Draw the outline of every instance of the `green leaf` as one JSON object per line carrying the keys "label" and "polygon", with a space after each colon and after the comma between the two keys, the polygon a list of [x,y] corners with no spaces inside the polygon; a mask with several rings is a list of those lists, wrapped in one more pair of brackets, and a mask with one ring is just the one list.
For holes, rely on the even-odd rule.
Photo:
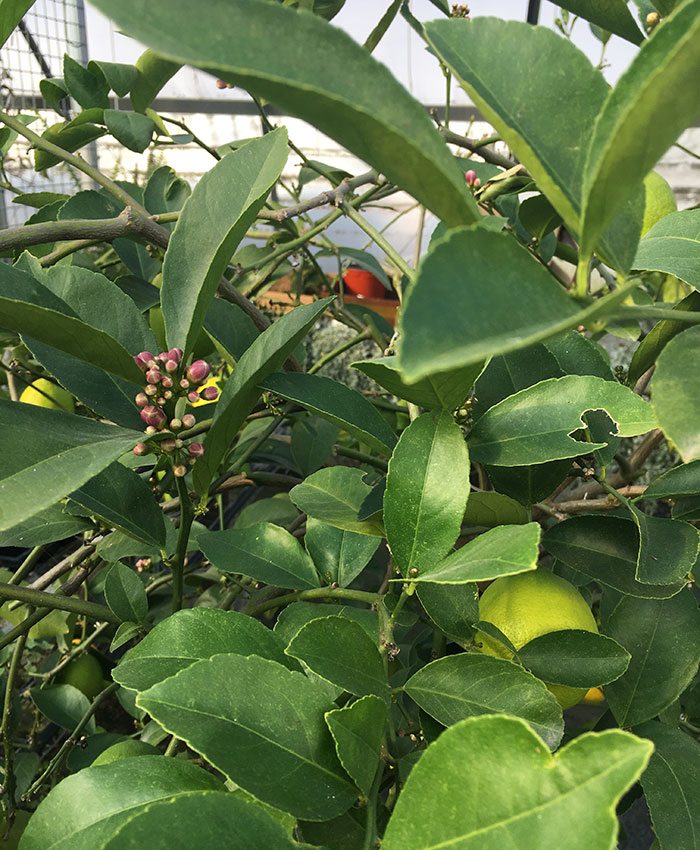
{"label": "green leaf", "polygon": [[387,706],[385,701],[373,695],[366,695],[345,708],[331,710],[325,714],[325,720],[335,742],[336,750],[339,760],[365,797],[369,797],[373,780],[380,763],[381,750],[387,719]]}
{"label": "green leaf", "polygon": [[532,522],[522,525],[502,525],[483,533],[442,560],[422,570],[419,575],[412,579],[417,582],[426,582],[444,584],[461,584],[492,579],[536,569],[539,555],[540,528],[539,523]]}
{"label": "green leaf", "polygon": [[[383,850],[427,850],[435,847],[494,850],[510,845],[521,850],[540,850],[545,847],[565,846],[569,850],[610,850],[614,843],[618,826],[614,806],[642,772],[652,752],[651,744],[621,730],[608,730],[600,734],[584,733],[552,756],[538,736],[522,720],[502,716],[469,718],[446,730],[421,757],[411,773],[389,821],[382,846]],[[449,793],[435,795],[435,788],[449,789]]]}
{"label": "green leaf", "polygon": [[518,657],[521,663],[536,676],[545,682],[577,688],[591,688],[606,684],[622,676],[629,666],[630,656],[626,650],[612,639],[596,633],[577,629],[566,629],[547,633],[528,642],[518,650]]}
{"label": "green leaf", "polygon": [[700,209],[690,209],[669,213],[653,226],[639,243],[633,266],[636,269],[667,272],[680,278],[696,288],[700,285],[700,276],[698,271],[700,260]]}
{"label": "green leaf", "polygon": [[[169,243],[164,262],[161,296],[168,346],[184,348],[185,356],[190,353],[200,332],[208,309],[224,270],[238,244],[263,204],[285,165],[288,153],[286,130],[282,128],[253,141],[223,158],[199,180],[183,208]],[[192,244],[197,245],[197,251],[192,251]]]}
{"label": "green leaf", "polygon": [[587,515],[572,518],[557,524],[544,533],[542,543],[545,549],[568,566],[606,585],[631,596],[652,599],[664,599],[676,595],[685,585],[685,580],[666,585],[655,585],[643,583],[636,579],[639,539],[635,523],[620,517]]}
{"label": "green leaf", "polygon": [[337,426],[326,420],[316,416],[305,416],[293,424],[291,431],[290,453],[297,467],[303,476],[307,476],[321,468],[329,458],[338,437],[339,431]]}
{"label": "green leaf", "polygon": [[700,0],[688,0],[663,22],[644,43],[608,98],[597,119],[588,149],[588,157],[585,167],[584,200],[581,231],[581,254],[589,257],[599,238],[616,213],[667,149],[697,117],[697,99],[693,90],[700,68],[700,54],[695,47],[700,36]]}
{"label": "green leaf", "polygon": [[303,626],[312,620],[328,616],[345,617],[361,625],[374,644],[378,644],[379,638],[378,612],[349,606],[326,603],[297,602],[281,611],[274,628],[274,633],[286,647]]}
{"label": "green leaf", "polygon": [[521,504],[509,496],[493,491],[478,491],[470,493],[464,518],[464,524],[492,528],[502,525],[521,525],[528,522],[528,512]]}
{"label": "green leaf", "polygon": [[94,74],[101,74],[106,80],[111,90],[119,97],[125,97],[130,91],[138,76],[138,72],[135,66],[127,64],[110,62],[99,60],[90,60],[87,65],[87,69]]}
{"label": "green leaf", "polygon": [[128,642],[133,639],[139,636],[141,629],[137,623],[128,621],[120,623],[116,630],[110,644],[110,652],[114,652]]}
{"label": "green leaf", "polygon": [[523,719],[545,742],[550,749],[557,749],[563,734],[563,722],[561,708],[543,683],[513,662],[478,654],[462,653],[434,661],[422,668],[409,679],[405,686],[406,692],[417,704],[442,724],[449,726],[465,718],[485,714],[509,714]]}
{"label": "green leaf", "polygon": [[192,191],[188,182],[177,175],[173,169],[168,166],[161,166],[150,175],[144,189],[144,205],[150,213],[155,214],[178,211],[182,208]]}
{"label": "green leaf", "polygon": [[376,551],[380,543],[378,538],[343,530],[326,524],[310,516],[306,522],[305,546],[313,560],[319,574],[330,584],[336,583],[341,587],[346,587],[361,573]]}
{"label": "green leaf", "polygon": [[650,405],[625,386],[593,376],[568,375],[562,378],[543,381],[504,400],[493,407],[476,422],[469,435],[468,443],[472,457],[479,462],[501,466],[516,466],[578,456],[606,446],[607,442],[579,442],[569,435],[583,426],[581,417],[586,411],[603,409],[613,418],[615,430],[610,436],[633,436],[645,433],[656,426],[655,416]]}
{"label": "green leaf", "polygon": [[138,153],[142,153],[151,143],[155,126],[152,120],[139,112],[131,112],[109,109],[104,110],[104,120],[110,134],[125,147]]}
{"label": "green leaf", "polygon": [[422,605],[432,622],[450,638],[461,643],[465,643],[471,640],[473,632],[472,625],[479,620],[478,599],[478,585],[474,583],[451,585],[424,582],[417,586],[417,595]]}
{"label": "green leaf", "polygon": [[237,361],[252,344],[258,336],[259,332],[252,320],[241,309],[215,296],[210,305],[205,318],[204,327],[209,336]]}
{"label": "green leaf", "polygon": [[66,52],[63,57],[63,79],[70,95],[84,110],[95,107],[105,109],[109,108],[109,86],[99,66],[93,65],[94,73],[77,62]]}
{"label": "green leaf", "polygon": [[697,559],[700,546],[700,537],[697,529],[685,522],[664,517],[649,516],[634,506],[630,506],[633,520],[637,526],[639,535],[639,549],[636,574],[637,581],[649,584],[672,584],[686,579]]}
{"label": "green leaf", "polygon": [[630,596],[623,597],[607,620],[605,632],[624,647],[632,655],[629,667],[624,675],[604,688],[607,701],[619,726],[633,726],[654,717],[674,702],[693,679],[700,661],[700,611],[691,589],[686,588],[671,599],[641,599]]}
{"label": "green leaf", "polygon": [[665,472],[650,483],[644,492],[641,498],[646,499],[664,499],[668,498],[675,499],[684,496],[700,494],[700,459],[686,464],[682,464]]}
{"label": "green leaf", "polygon": [[0,533],[0,547],[17,547],[21,548],[37,546],[68,538],[91,529],[93,525],[82,517],[72,516],[64,512],[62,504],[58,503],[21,522],[9,529]]}
{"label": "green leaf", "polygon": [[226,572],[241,574],[278,587],[305,590],[319,587],[319,580],[312,560],[296,538],[286,530],[272,523],[265,522],[251,525],[242,529],[237,528],[205,532],[198,539],[199,545],[205,555],[216,568]]}
{"label": "green leaf", "polygon": [[384,497],[384,518],[388,542],[394,562],[404,576],[421,574],[449,551],[459,534],[470,488],[469,475],[469,457],[462,432],[448,412],[425,413],[414,421],[403,433],[389,463],[386,491]]}
{"label": "green leaf", "polygon": [[700,372],[696,369],[688,369],[688,365],[697,363],[700,358],[700,327],[696,326],[684,331],[669,342],[658,357],[656,369],[651,382],[652,404],[660,427],[679,452],[685,463],[700,457],[700,434],[697,423],[700,412]]}
{"label": "green leaf", "polygon": [[194,481],[197,492],[204,494],[219,465],[239,429],[260,395],[258,384],[273,372],[278,371],[311,327],[333,299],[331,298],[297,307],[277,320],[256,338],[241,357],[231,377],[226,383],[223,391],[217,402],[212,425],[204,441],[206,454],[198,460],[194,468]]}
{"label": "green leaf", "polygon": [[359,509],[372,489],[364,481],[364,474],[362,470],[345,467],[330,467],[322,469],[310,476],[302,483],[295,486],[290,492],[290,498],[299,509],[308,515],[337,528],[362,534],[379,537],[384,537],[384,530],[381,518],[377,513],[362,521],[357,518]]}
{"label": "green leaf", "polygon": [[147,109],[164,86],[183,65],[179,62],[174,62],[159,55],[152,50],[148,49],[136,60],[135,66],[138,72],[136,80],[132,85],[130,95],[133,108],[139,112],[143,112]]}
{"label": "green leaf", "polygon": [[641,782],[650,811],[654,831],[664,847],[671,847],[675,850],[695,850],[700,829],[700,811],[696,805],[697,789],[700,785],[700,744],[678,729],[653,721],[636,728],[635,733],[652,741],[655,749],[648,766],[642,775]]}
{"label": "green leaf", "polygon": [[582,0],[565,0],[560,5],[564,8],[600,27],[633,43],[639,45],[643,42],[644,36],[637,25],[624,0]]}
{"label": "green leaf", "polygon": [[287,655],[303,661],[313,672],[348,692],[360,696],[372,694],[390,703],[391,695],[379,650],[360,625],[344,617],[329,616],[311,620],[294,636],[285,651]]}
{"label": "green leaf", "polygon": [[58,201],[66,201],[70,196],[66,194],[48,191],[43,192],[27,193],[16,195],[12,198],[12,202],[30,207],[39,208],[49,205]]}
{"label": "green leaf", "polygon": [[430,374],[418,382],[410,384],[406,383],[397,364],[398,358],[392,356],[351,363],[352,367],[357,369],[394,395],[425,408],[441,408],[451,411],[458,407],[466,398],[474,382],[483,368],[483,364],[479,363],[448,372]]}
{"label": "green leaf", "polygon": [[143,691],[199,661],[215,655],[234,651],[240,655],[255,655],[285,664],[288,660],[283,653],[283,648],[278,637],[260,622],[241,613],[201,607],[177,611],[157,625],[134,647],[127,652],[113,671],[114,681],[129,689]]}
{"label": "green leaf", "polygon": [[[62,123],[50,125],[42,134],[42,139],[58,146],[69,153],[74,152],[106,134],[105,128],[89,123],[70,126]],[[60,157],[36,147],[34,154],[35,171],[40,172],[62,161]]]}
{"label": "green leaf", "polygon": [[0,0],[0,48],[4,45],[18,24],[34,3],[34,0]]}
{"label": "green leaf", "polygon": [[342,428],[373,449],[383,454],[390,453],[398,440],[386,421],[368,399],[355,390],[339,382],[325,377],[296,372],[280,372],[268,376],[258,385],[262,389],[274,393],[289,401],[296,403]]}
{"label": "green leaf", "polygon": [[[234,3],[197,9],[185,0],[154,0],[144,15],[138,0],[126,0],[117,6],[107,0],[98,0],[97,6],[131,34],[167,58],[203,68],[270,101],[316,127],[401,186],[448,224],[455,225],[479,221],[476,205],[453,158],[435,130],[422,105],[409,96],[384,66],[378,63],[349,36],[314,16],[256,0],[238,0]],[[271,34],[283,32],[288,36],[282,43]],[[233,40],[237,44],[234,53],[228,48]]]}
{"label": "green leaf", "polygon": [[[322,687],[274,662],[254,656],[227,654],[201,661],[140,694],[136,702],[168,731],[180,738],[241,787],[265,802],[302,818],[321,821],[342,813],[353,803],[356,793],[337,760],[333,741],[324,721],[324,713],[333,708]],[[294,782],[270,782],[270,776],[279,777],[294,774]]]}
{"label": "green leaf", "polygon": [[496,490],[503,492],[528,507],[548,497],[566,478],[571,468],[571,462],[566,460],[528,466],[505,467],[491,466],[486,467],[489,479]]}
{"label": "green leaf", "polygon": [[62,411],[15,403],[0,399],[0,424],[2,428],[5,450],[0,476],[0,530],[7,530],[28,519],[73,492],[142,440],[143,434],[72,415]]}
{"label": "green leaf", "polygon": [[85,363],[99,367],[112,374],[131,382],[143,382],[143,377],[128,351],[110,335],[78,319],[68,305],[28,275],[2,263],[3,270],[0,274],[0,303],[5,327],[34,338]]}
{"label": "green leaf", "polygon": [[151,850],[171,850],[175,847],[195,846],[200,850],[259,850],[294,850],[299,847],[287,834],[285,828],[260,806],[235,794],[218,791],[196,791],[173,799],[164,799],[153,803],[128,820],[96,850],[123,850],[128,847],[147,847]]}
{"label": "green leaf", "polygon": [[158,756],[141,756],[101,766],[86,768],[60,782],[39,805],[22,837],[22,850],[94,850],[112,837],[119,828],[155,802],[173,800],[201,791],[222,791],[223,787],[219,780],[201,768],[183,760]]}
{"label": "green leaf", "polygon": [[134,623],[142,622],[148,611],[148,601],[142,581],[133,570],[118,561],[110,567],[105,579],[104,588],[105,599],[110,609],[123,621],[130,621]]}
{"label": "green leaf", "polygon": [[[444,372],[483,362],[487,357],[520,349],[579,324],[579,308],[545,269],[509,235],[476,228],[453,231],[433,247],[419,266],[416,279],[405,299],[400,318],[401,340],[397,361],[405,380],[412,382],[436,372]],[[449,302],[450,310],[442,309]],[[506,302],[509,310],[501,309]]]}
{"label": "green leaf", "polygon": [[[673,338],[688,328],[687,322],[670,320],[666,319],[657,323],[645,337],[634,352],[629,368],[627,384],[634,386],[637,381],[654,364],[665,347]],[[693,291],[672,308],[675,310],[696,312],[700,310],[700,293]]]}
{"label": "green leaf", "polygon": [[287,526],[299,517],[299,512],[291,502],[286,493],[279,493],[272,497],[265,499],[259,499],[247,505],[238,515],[235,521],[235,527],[239,530],[261,522],[270,522],[283,527]]}
{"label": "green leaf", "polygon": [[[72,731],[78,724],[83,715],[88,711],[91,702],[85,694],[75,686],[68,684],[52,684],[43,688],[37,687],[29,689],[32,700],[41,713],[51,721],[64,729]],[[91,717],[85,730],[88,735],[96,732],[95,717]]]}
{"label": "green leaf", "polygon": [[672,518],[690,521],[696,521],[700,519],[700,497],[681,497],[675,503],[672,508]]}

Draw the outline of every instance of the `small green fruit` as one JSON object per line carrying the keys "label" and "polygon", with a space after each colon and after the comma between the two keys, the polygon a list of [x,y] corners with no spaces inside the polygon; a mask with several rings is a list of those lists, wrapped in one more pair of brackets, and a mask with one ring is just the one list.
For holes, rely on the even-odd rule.
{"label": "small green fruit", "polygon": [[72,661],[58,677],[59,683],[72,685],[79,690],[91,701],[104,689],[105,685],[101,665],[92,655],[84,654]]}
{"label": "small green fruit", "polygon": [[35,381],[21,393],[19,400],[21,402],[45,408],[62,409],[72,413],[75,408],[75,403],[71,394],[61,387],[44,378],[40,378]]}
{"label": "small green fruit", "polygon": [[130,740],[120,741],[107,748],[93,761],[91,766],[98,766],[133,757],[145,755],[160,755],[160,752],[153,746],[145,742],[138,740],[128,739]]}
{"label": "small green fruit", "polygon": [[647,175],[644,181],[646,196],[642,233],[642,237],[661,219],[672,212],[677,211],[677,203],[672,189],[668,182],[657,172],[651,171]]}

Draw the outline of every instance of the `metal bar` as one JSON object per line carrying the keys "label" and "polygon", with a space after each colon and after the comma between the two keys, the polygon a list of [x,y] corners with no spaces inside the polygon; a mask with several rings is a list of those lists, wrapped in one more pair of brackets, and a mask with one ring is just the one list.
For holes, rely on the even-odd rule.
{"label": "metal bar", "polygon": [[529,0],[527,16],[527,23],[534,25],[537,25],[539,21],[540,4],[540,0]]}

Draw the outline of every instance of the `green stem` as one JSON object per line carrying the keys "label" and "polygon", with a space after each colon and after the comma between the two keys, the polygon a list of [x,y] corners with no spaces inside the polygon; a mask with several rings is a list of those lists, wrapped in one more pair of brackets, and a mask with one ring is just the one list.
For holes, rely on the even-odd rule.
{"label": "green stem", "polygon": [[353,347],[369,339],[371,335],[369,329],[366,329],[354,337],[340,345],[322,357],[308,370],[308,374],[313,374],[319,371],[329,362]]}
{"label": "green stem", "polygon": [[392,630],[396,622],[397,618],[409,597],[409,595],[405,589],[402,590],[401,594],[392,612],[389,622],[392,628]]}
{"label": "green stem", "polygon": [[14,745],[11,719],[14,688],[19,672],[26,641],[26,633],[19,639],[14,649],[7,677],[2,718],[2,736],[4,751],[4,790],[8,800],[8,806],[6,818],[8,825],[12,825],[15,808],[16,779],[14,771]]}
{"label": "green stem", "polygon": [[365,232],[382,250],[395,267],[411,281],[414,276],[414,272],[408,264],[379,232],[361,215],[357,211],[353,206],[344,200],[342,204],[342,209],[346,216]]}
{"label": "green stem", "polygon": [[346,457],[366,463],[384,472],[388,471],[388,466],[387,461],[362,451],[340,445],[334,445],[333,450],[334,454]]}
{"label": "green stem", "polygon": [[178,748],[179,740],[175,735],[172,735],[164,753],[164,757],[171,757],[175,756]]}
{"label": "green stem", "polygon": [[367,802],[366,811],[366,826],[363,846],[362,850],[374,850],[377,846],[377,806],[380,786],[383,775],[383,762],[380,760],[370,792]]}
{"label": "green stem", "polygon": [[370,605],[376,605],[379,600],[378,594],[346,588],[337,588],[323,587],[283,595],[264,601],[245,613],[254,617],[272,609],[285,606],[294,602],[326,598],[335,599],[348,599],[366,603]]}
{"label": "green stem", "polygon": [[192,136],[192,141],[208,153],[217,160],[221,160],[221,155],[209,146],[202,140],[183,122],[172,118],[168,118],[163,116],[162,120],[167,123],[173,124],[183,130],[188,134]]}
{"label": "green stem", "polygon": [[0,650],[14,642],[14,641],[27,635],[31,628],[43,619],[50,613],[50,609],[42,608],[31,613],[17,626],[2,635],[0,639]]}
{"label": "green stem", "polygon": [[591,257],[580,255],[577,267],[575,290],[576,297],[585,298],[588,293],[589,279],[589,270]]}
{"label": "green stem", "polygon": [[612,319],[645,319],[670,320],[677,322],[692,324],[696,324],[700,323],[700,312],[691,312],[661,307],[629,306],[625,305],[618,308],[618,310],[613,314]]}
{"label": "green stem", "polygon": [[178,611],[182,608],[184,588],[184,565],[191,527],[194,519],[194,510],[184,478],[175,477],[180,503],[180,522],[176,550],[171,566],[173,586],[172,607],[173,613]]}
{"label": "green stem", "polygon": [[7,584],[14,585],[19,585],[20,583],[32,569],[43,553],[45,548],[42,544],[33,548],[32,550],[17,570],[9,580]]}
{"label": "green stem", "polygon": [[45,770],[21,798],[28,801],[34,795],[49,776],[60,767],[72,748],[77,743],[82,732],[102,702],[120,687],[118,683],[112,683],[97,695],[89,707],[82,716],[71,734],[53,758]]}
{"label": "green stem", "polygon": [[84,615],[93,619],[106,621],[116,624],[123,622],[108,607],[95,603],[88,602],[70,597],[53,594],[9,584],[0,583],[0,598],[15,600],[42,608],[56,609]]}
{"label": "green stem", "polygon": [[46,679],[50,679],[56,675],[63,669],[70,664],[73,659],[84,652],[106,629],[110,628],[112,624],[108,623],[102,623],[93,630],[93,632],[80,643],[71,648],[67,655],[47,673],[39,674],[33,671],[32,675]]}

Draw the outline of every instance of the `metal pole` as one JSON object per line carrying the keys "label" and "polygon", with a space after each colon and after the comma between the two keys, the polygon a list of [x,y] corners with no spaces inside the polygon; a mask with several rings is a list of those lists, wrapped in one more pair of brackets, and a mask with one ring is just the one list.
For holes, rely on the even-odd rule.
{"label": "metal pole", "polygon": [[539,20],[540,0],[529,0],[527,16],[527,23],[534,25],[537,25]]}

